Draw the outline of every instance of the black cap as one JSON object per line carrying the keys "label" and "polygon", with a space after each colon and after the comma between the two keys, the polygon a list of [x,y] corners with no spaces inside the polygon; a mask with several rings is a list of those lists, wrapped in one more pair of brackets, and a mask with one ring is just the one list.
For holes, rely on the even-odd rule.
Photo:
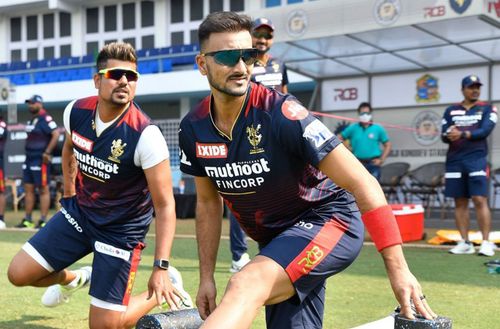
{"label": "black cap", "polygon": [[275,28],[273,24],[269,19],[262,17],[261,18],[257,18],[254,22],[253,27],[254,30],[260,27],[266,27],[270,29],[274,32]]}
{"label": "black cap", "polygon": [[470,75],[463,78],[461,84],[463,89],[471,86],[476,85],[482,86],[482,84],[479,78],[475,75]]}
{"label": "black cap", "polygon": [[43,103],[43,98],[39,95],[34,95],[32,96],[28,99],[25,100],[25,103],[37,103],[35,102]]}

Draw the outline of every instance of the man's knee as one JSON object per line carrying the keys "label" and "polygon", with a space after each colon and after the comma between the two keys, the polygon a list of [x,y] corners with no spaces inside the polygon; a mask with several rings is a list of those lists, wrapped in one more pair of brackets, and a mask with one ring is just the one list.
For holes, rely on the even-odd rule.
{"label": "man's knee", "polygon": [[89,324],[89,329],[127,329],[135,327],[135,323],[130,323],[126,318],[126,312],[122,312],[109,310],[93,306],[92,305],[90,309]]}
{"label": "man's knee", "polygon": [[11,283],[12,284],[19,287],[26,286],[30,284],[29,278],[26,274],[26,272],[18,260],[17,262],[17,256],[16,256],[9,265],[7,272],[8,279]]}
{"label": "man's knee", "polygon": [[473,203],[476,208],[480,208],[483,207],[488,206],[487,197],[483,196],[472,196],[471,198]]}

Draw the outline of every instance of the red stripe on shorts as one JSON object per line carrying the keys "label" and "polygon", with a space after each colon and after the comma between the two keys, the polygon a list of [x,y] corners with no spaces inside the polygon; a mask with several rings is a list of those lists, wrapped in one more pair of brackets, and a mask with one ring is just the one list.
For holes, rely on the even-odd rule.
{"label": "red stripe on shorts", "polygon": [[128,306],[129,301],[131,296],[132,289],[135,281],[137,271],[140,261],[141,251],[144,247],[143,243],[139,243],[134,249],[132,253],[131,266],[127,283],[126,291],[125,292],[122,303],[123,305]]}
{"label": "red stripe on shorts", "polygon": [[325,224],[314,238],[292,262],[287,266],[286,271],[293,283],[303,276],[309,274],[323,259],[327,255],[331,252],[345,232],[347,230],[348,226],[336,220],[331,220]]}
{"label": "red stripe on shorts", "polygon": [[0,193],[6,192],[5,191],[5,187],[4,174],[3,169],[0,169]]}
{"label": "red stripe on shorts", "polygon": [[44,187],[48,185],[47,178],[47,164],[43,163],[42,162],[41,169],[41,186]]}

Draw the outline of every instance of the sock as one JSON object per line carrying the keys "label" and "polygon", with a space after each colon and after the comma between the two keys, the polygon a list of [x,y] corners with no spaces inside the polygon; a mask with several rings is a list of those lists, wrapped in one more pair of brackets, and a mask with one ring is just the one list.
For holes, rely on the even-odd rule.
{"label": "sock", "polygon": [[4,221],[4,215],[2,215],[4,214],[0,215],[0,221]]}
{"label": "sock", "polygon": [[41,221],[45,222],[46,220],[46,216],[41,216],[40,221]]}
{"label": "sock", "polygon": [[30,221],[31,223],[32,219],[32,215],[30,214],[25,214],[24,219]]}

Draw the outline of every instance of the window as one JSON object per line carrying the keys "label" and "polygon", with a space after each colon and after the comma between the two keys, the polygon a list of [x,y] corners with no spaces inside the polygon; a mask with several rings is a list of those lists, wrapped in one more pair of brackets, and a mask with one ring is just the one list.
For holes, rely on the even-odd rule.
{"label": "window", "polygon": [[231,0],[230,3],[230,11],[244,11],[244,0]]}
{"label": "window", "polygon": [[209,12],[211,13],[224,10],[223,9],[223,1],[221,0],[210,0],[209,5]]}
{"label": "window", "polygon": [[94,42],[87,42],[87,54],[94,54],[98,53],[99,49],[98,48],[98,42],[96,41],[92,41]]}
{"label": "window", "polygon": [[29,61],[33,60],[37,60],[38,58],[38,48],[31,48],[27,49],[27,60]]}
{"label": "window", "polygon": [[198,34],[198,30],[191,30],[190,33],[190,42],[191,44],[195,44],[199,43]]}
{"label": "window", "polygon": [[135,27],[135,3],[128,3],[122,5],[123,15],[123,25],[122,25],[124,30],[130,29],[134,29]]}
{"label": "window", "polygon": [[60,57],[70,57],[72,56],[71,49],[71,45],[61,45],[60,48]]}
{"label": "window", "polygon": [[136,44],[135,42],[135,38],[125,38],[124,37],[123,42],[131,44],[135,49]]}
{"label": "window", "polygon": [[190,20],[193,21],[201,20],[203,17],[203,2],[201,1],[194,0],[190,0]]}
{"label": "window", "polygon": [[184,10],[183,5],[183,0],[171,0],[171,23],[174,23],[183,22],[184,18],[183,11]]}
{"label": "window", "polygon": [[11,18],[10,21],[11,38],[10,38],[12,42],[17,41],[21,41],[21,18],[19,17],[14,17],[16,18]]}
{"label": "window", "polygon": [[37,40],[38,38],[37,20],[37,16],[27,16],[27,40]]}
{"label": "window", "polygon": [[104,9],[104,31],[108,32],[109,31],[116,31],[117,29],[117,9],[116,5],[113,5],[109,6],[105,6]]}
{"label": "window", "polygon": [[110,40],[105,40],[104,43],[105,45],[115,42],[117,42],[117,39],[108,39]]}
{"label": "window", "polygon": [[266,7],[271,7],[280,6],[281,4],[281,0],[266,0],[265,3]]}
{"label": "window", "polygon": [[21,61],[21,50],[19,49],[14,49],[16,50],[11,50],[11,62],[20,61]]}
{"label": "window", "polygon": [[141,26],[143,27],[154,26],[154,2],[152,1],[142,1],[141,4]]}
{"label": "window", "polygon": [[60,35],[62,37],[67,36],[71,36],[71,13],[61,12],[59,14]]}
{"label": "window", "polygon": [[142,48],[144,49],[149,48],[153,48],[155,47],[154,42],[154,35],[147,35],[142,37]]}
{"label": "window", "polygon": [[97,33],[98,31],[98,8],[87,8],[86,12],[87,18],[86,17],[87,29],[87,33]]}
{"label": "window", "polygon": [[175,32],[171,33],[171,45],[183,45],[184,43],[184,39],[183,32],[181,31],[179,32]]}
{"label": "window", "polygon": [[[49,46],[51,47],[44,47],[43,50],[43,58],[46,59],[51,59],[55,58],[55,51],[53,46]],[[28,49],[28,58],[29,56],[30,49]],[[29,57],[28,60],[30,60]],[[35,55],[36,57],[36,52]]]}
{"label": "window", "polygon": [[300,3],[304,1],[302,0],[288,0],[288,4]]}
{"label": "window", "polygon": [[49,39],[54,38],[54,14],[44,14],[43,17],[43,38],[45,39]]}

